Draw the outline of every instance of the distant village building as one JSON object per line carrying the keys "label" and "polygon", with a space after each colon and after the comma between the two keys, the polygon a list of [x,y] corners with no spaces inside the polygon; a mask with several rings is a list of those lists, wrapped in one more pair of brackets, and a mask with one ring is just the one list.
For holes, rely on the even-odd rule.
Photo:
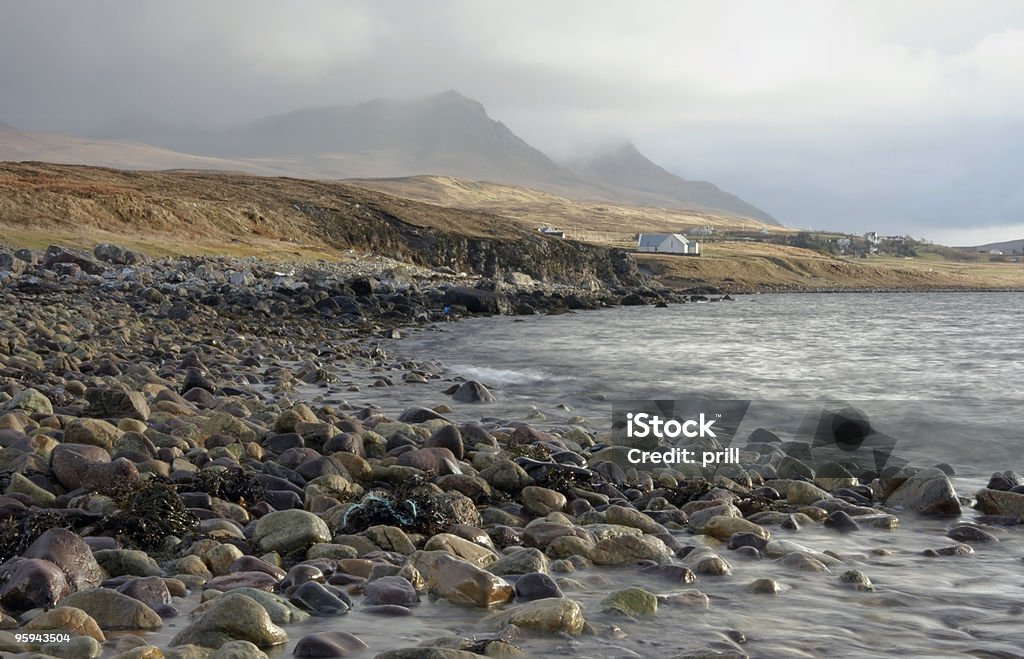
{"label": "distant village building", "polygon": [[699,242],[688,239],[680,234],[640,234],[638,238],[637,252],[675,254],[697,256],[700,252]]}
{"label": "distant village building", "polygon": [[869,253],[878,253],[878,247],[881,241],[876,232],[872,231],[864,234],[864,238],[867,243]]}
{"label": "distant village building", "polygon": [[706,225],[695,229],[690,233],[697,235],[713,235],[715,232],[715,228],[710,225]]}
{"label": "distant village building", "polygon": [[548,226],[543,226],[538,229],[542,233],[546,235],[559,238],[565,238],[565,231]]}
{"label": "distant village building", "polygon": [[852,245],[852,239],[843,237],[837,240],[836,243],[837,246],[840,251],[845,254],[849,250]]}

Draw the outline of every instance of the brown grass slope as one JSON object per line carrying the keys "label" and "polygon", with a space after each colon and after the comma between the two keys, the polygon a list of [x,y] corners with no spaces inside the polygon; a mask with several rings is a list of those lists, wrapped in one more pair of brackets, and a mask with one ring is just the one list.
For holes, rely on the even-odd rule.
{"label": "brown grass slope", "polygon": [[752,242],[718,242],[705,244],[700,258],[660,255],[636,255],[641,269],[668,286],[683,288],[708,285],[736,291],[761,290],[1024,290],[1024,264],[1009,263],[948,261],[934,258],[907,258],[874,255],[866,259],[832,256],[794,247]]}
{"label": "brown grass slope", "polygon": [[95,167],[30,163],[0,163],[0,221],[9,237],[37,233],[42,241],[49,235],[75,236],[87,246],[112,236],[149,245],[149,253],[185,253],[204,246],[221,246],[232,252],[332,252],[348,248],[373,249],[374,239],[366,231],[382,218],[391,218],[414,227],[437,229],[468,236],[516,240],[527,232],[501,218],[457,209],[445,209],[339,183],[202,171],[127,171]]}
{"label": "brown grass slope", "polygon": [[723,230],[756,231],[766,227],[775,232],[789,231],[783,228],[745,217],[710,211],[692,211],[591,201],[574,200],[534,189],[447,176],[414,176],[400,178],[352,179],[345,182],[392,195],[444,206],[484,211],[506,217],[534,230],[543,225],[555,226],[573,233],[608,233],[609,242],[636,232],[684,232],[707,225]]}

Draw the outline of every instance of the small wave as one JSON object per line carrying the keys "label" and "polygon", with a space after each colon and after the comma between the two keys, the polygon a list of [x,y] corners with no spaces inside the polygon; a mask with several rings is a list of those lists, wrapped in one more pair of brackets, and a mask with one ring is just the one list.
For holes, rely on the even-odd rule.
{"label": "small wave", "polygon": [[495,368],[483,366],[457,365],[451,365],[448,370],[469,379],[478,380],[494,386],[526,384],[551,380],[550,376],[539,370],[533,369],[522,370]]}

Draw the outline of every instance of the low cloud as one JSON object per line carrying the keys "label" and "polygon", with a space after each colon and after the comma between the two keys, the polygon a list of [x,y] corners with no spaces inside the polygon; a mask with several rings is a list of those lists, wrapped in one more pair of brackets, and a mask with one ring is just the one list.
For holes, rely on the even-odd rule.
{"label": "low cloud", "polygon": [[768,3],[753,1],[624,3],[453,1],[444,3],[307,1],[290,3],[247,1],[152,3],[106,0],[81,3],[35,0],[30,3],[5,2],[0,9],[0,89],[0,120],[23,128],[97,133],[128,120],[155,119],[171,123],[224,125],[301,107],[357,102],[371,98],[419,96],[453,88],[484,103],[492,115],[538,147],[562,156],[595,141],[627,136],[668,169],[688,177],[710,179],[793,225],[908,233],[945,231],[984,226],[1016,231],[1024,219],[1024,191],[1008,172],[1021,169],[1024,111],[1024,6],[1017,2],[846,2],[819,0]]}

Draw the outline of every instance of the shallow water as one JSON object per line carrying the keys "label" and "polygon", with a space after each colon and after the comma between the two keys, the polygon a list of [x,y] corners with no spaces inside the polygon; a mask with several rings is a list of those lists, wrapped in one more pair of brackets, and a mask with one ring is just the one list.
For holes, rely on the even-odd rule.
{"label": "shallow water", "polygon": [[[556,426],[577,413],[590,418],[596,428],[607,428],[615,399],[749,398],[771,410],[798,410],[792,418],[768,415],[782,439],[798,437],[803,415],[817,407],[808,401],[847,401],[868,414],[875,429],[897,440],[893,457],[916,464],[952,463],[958,493],[970,495],[997,469],[1024,468],[1019,412],[1024,408],[1024,349],[1019,330],[1024,317],[1024,294],[925,294],[757,295],[726,302],[656,308],[624,308],[544,318],[471,320],[413,336],[397,346],[400,353],[441,360],[449,372],[496,385],[499,403],[486,406],[453,405],[457,418],[485,414],[520,419],[535,406]],[[742,649],[752,656],[1024,656],[1024,531],[1019,527],[995,530],[999,545],[975,545],[976,555],[964,558],[924,558],[920,551],[955,544],[944,535],[951,522],[901,515],[900,530],[867,530],[843,536],[821,527],[774,535],[847,556],[847,566],[865,571],[876,585],[876,593],[844,589],[833,575],[789,572],[770,561],[744,562],[732,558],[733,576],[700,578],[695,586],[712,598],[709,610],[662,609],[655,620],[622,625],[630,637],[614,642],[580,641],[574,652],[593,657],[664,656],[683,650],[731,647],[723,632],[740,629],[748,638]],[[573,593],[591,612],[607,589],[634,584],[629,571],[595,570],[611,582],[588,594]],[[771,576],[793,588],[775,596],[749,595],[745,586],[761,576]],[[870,550],[882,547],[893,554],[877,557]],[[664,584],[649,584],[656,593],[671,590]],[[742,446],[748,425],[735,435]],[[684,543],[703,540],[684,534]]]}
{"label": "shallow water", "polygon": [[[735,439],[741,446],[749,429],[764,424],[789,440],[823,399],[849,401],[867,413],[878,431],[897,440],[894,457],[917,464],[948,462],[957,468],[956,488],[963,495],[982,487],[993,469],[1024,468],[1018,417],[1024,397],[1024,350],[1016,327],[1024,317],[1022,294],[750,295],[731,303],[683,305],[666,309],[624,308],[552,317],[475,319],[412,332],[406,339],[381,344],[398,358],[441,360],[449,377],[476,378],[492,386],[499,401],[488,405],[458,404],[441,392],[449,382],[367,389],[368,374],[353,373],[327,399],[377,404],[393,416],[409,405],[450,404],[455,420],[522,419],[536,407],[545,417],[537,426],[562,426],[575,414],[587,416],[597,430],[608,428],[613,400],[699,397],[755,400]],[[818,525],[793,532],[772,528],[773,536],[841,555],[846,563],[825,574],[792,571],[769,560],[745,561],[717,546],[734,569],[731,577],[699,577],[696,584],[679,586],[639,577],[633,569],[597,568],[565,575],[579,583],[562,585],[566,595],[580,601],[590,622],[620,625],[626,638],[525,638],[518,642],[530,656],[667,657],[694,650],[739,650],[756,657],[1024,656],[1024,526],[993,530],[1001,543],[975,546],[975,556],[927,558],[920,551],[955,544],[944,536],[952,521],[902,516],[899,530],[864,529],[844,536]],[[371,646],[366,656],[450,634],[482,638],[494,636],[480,612],[425,598],[411,618],[381,618],[362,613],[358,607],[347,615],[287,627],[292,644],[267,652],[273,657],[289,656],[293,643],[309,632],[336,629],[355,633]],[[656,617],[633,622],[605,616],[599,604],[609,591],[637,584],[659,594],[695,588],[710,596],[709,609],[661,606]],[[859,592],[840,585],[837,575],[850,568],[863,570],[875,584],[876,592]],[[788,589],[774,596],[749,594],[748,584],[759,577],[773,577]],[[164,643],[188,620],[184,615],[151,638]],[[684,545],[716,541],[682,532]],[[349,381],[361,385],[361,392],[342,392]],[[739,645],[727,634],[741,632],[747,640]]]}

